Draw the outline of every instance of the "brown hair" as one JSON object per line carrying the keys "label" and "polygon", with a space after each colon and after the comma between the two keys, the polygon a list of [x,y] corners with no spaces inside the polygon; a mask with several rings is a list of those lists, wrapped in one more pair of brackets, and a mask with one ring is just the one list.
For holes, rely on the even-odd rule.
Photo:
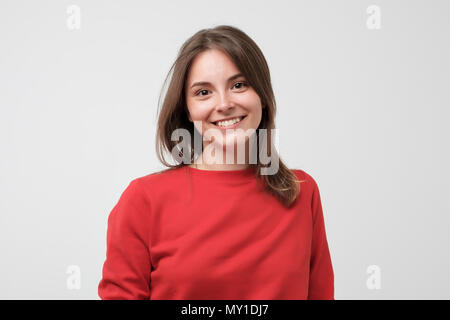
{"label": "brown hair", "polygon": [[[172,165],[166,161],[163,154],[166,149],[170,154],[179,142],[171,140],[171,135],[174,130],[182,128],[188,130],[192,139],[189,143],[191,150],[191,163],[195,160],[194,135],[199,134],[189,119],[185,97],[185,83],[192,61],[199,53],[211,49],[218,49],[228,54],[232,59],[237,67],[260,98],[263,106],[261,122],[256,131],[260,129],[267,129],[268,155],[276,151],[271,138],[271,129],[275,128],[276,103],[271,83],[269,68],[261,50],[251,38],[238,28],[227,25],[220,25],[215,27],[198,31],[183,44],[164,82],[166,84],[171,72],[173,72],[161,107],[161,94],[158,103],[160,110],[157,124],[156,145],[156,152],[159,159],[166,167],[177,168],[187,165],[183,162]],[[276,174],[268,175],[261,175],[261,168],[268,166],[260,163],[259,155],[256,164],[250,164],[256,167],[255,174],[258,178],[262,179],[266,190],[276,196],[282,204],[288,207],[295,201],[300,191],[300,182],[295,175],[279,158],[278,154],[276,154],[279,161],[279,167]],[[183,156],[181,150],[178,155]]]}

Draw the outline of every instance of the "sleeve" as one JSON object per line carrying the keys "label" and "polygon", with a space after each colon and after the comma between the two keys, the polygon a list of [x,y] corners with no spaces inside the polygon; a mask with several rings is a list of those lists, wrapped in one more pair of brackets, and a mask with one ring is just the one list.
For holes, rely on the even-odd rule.
{"label": "sleeve", "polygon": [[150,280],[151,264],[149,244],[149,217],[150,205],[138,180],[133,180],[121,195],[119,200],[110,213],[108,219],[106,241],[107,246],[106,251],[106,259],[103,264],[102,277],[98,286],[98,295],[103,300],[146,300],[150,299]]}
{"label": "sleeve", "polygon": [[334,300],[334,274],[326,234],[325,227],[320,194],[318,186],[316,182],[312,179],[314,187],[312,198],[313,227],[311,249],[310,270],[308,294],[308,300]]}

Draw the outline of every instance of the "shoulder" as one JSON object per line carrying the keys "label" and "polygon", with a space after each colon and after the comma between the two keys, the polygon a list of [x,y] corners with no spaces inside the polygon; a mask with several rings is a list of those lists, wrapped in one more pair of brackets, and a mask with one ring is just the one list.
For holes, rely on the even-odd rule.
{"label": "shoulder", "polygon": [[301,169],[290,169],[297,177],[300,181],[300,183],[304,184],[311,188],[312,189],[314,189],[318,187],[316,180],[310,174],[305,171]]}
{"label": "shoulder", "polygon": [[129,183],[136,186],[136,188],[150,189],[159,188],[166,186],[173,186],[173,184],[179,182],[180,178],[185,172],[185,167],[174,167],[172,168],[168,168],[159,170],[140,177],[135,178]]}
{"label": "shoulder", "polygon": [[321,198],[319,189],[318,184],[311,174],[308,173],[303,170],[299,169],[290,169],[295,173],[299,179],[303,179],[305,183],[301,183],[301,190],[303,190],[303,197],[307,202],[311,204],[312,211],[313,211],[315,217],[319,207],[321,209]]}
{"label": "shoulder", "polygon": [[146,175],[132,178],[120,196],[120,203],[125,205],[130,204],[137,206],[150,206],[154,199],[160,198],[159,196],[164,194],[168,190],[173,190],[173,186],[177,183],[180,183],[180,176],[183,172],[182,168],[169,168],[151,173]]}

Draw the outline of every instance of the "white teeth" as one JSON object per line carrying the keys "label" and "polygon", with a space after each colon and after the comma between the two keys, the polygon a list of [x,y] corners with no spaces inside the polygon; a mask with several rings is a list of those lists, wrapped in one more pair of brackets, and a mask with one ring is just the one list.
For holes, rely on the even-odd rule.
{"label": "white teeth", "polygon": [[240,121],[241,121],[242,118],[240,117],[232,119],[229,120],[216,122],[218,126],[222,126],[223,127],[232,125]]}

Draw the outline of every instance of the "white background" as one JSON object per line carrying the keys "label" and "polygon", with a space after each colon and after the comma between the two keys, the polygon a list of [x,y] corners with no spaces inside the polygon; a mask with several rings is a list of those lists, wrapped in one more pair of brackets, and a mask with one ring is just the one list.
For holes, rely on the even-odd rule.
{"label": "white background", "polygon": [[[182,43],[200,29],[227,23],[242,29],[260,46],[269,64],[278,108],[276,123],[279,132],[281,157],[290,167],[303,169],[317,180],[320,189],[328,239],[335,275],[335,299],[449,299],[450,239],[449,161],[450,51],[450,3],[446,1],[195,1],[36,1],[0,0],[0,299],[98,299],[97,288],[106,251],[107,217],[130,180],[164,168],[155,155],[155,133],[158,97],[165,77]],[[381,271],[381,289],[370,290],[366,284],[369,265],[378,265]],[[366,23],[370,16],[366,11],[370,5],[378,5],[381,11],[381,29],[370,30]],[[81,286],[79,290],[67,288],[67,267],[77,265],[81,272]],[[81,10],[81,29],[70,29],[67,25],[69,5],[77,5]]]}

